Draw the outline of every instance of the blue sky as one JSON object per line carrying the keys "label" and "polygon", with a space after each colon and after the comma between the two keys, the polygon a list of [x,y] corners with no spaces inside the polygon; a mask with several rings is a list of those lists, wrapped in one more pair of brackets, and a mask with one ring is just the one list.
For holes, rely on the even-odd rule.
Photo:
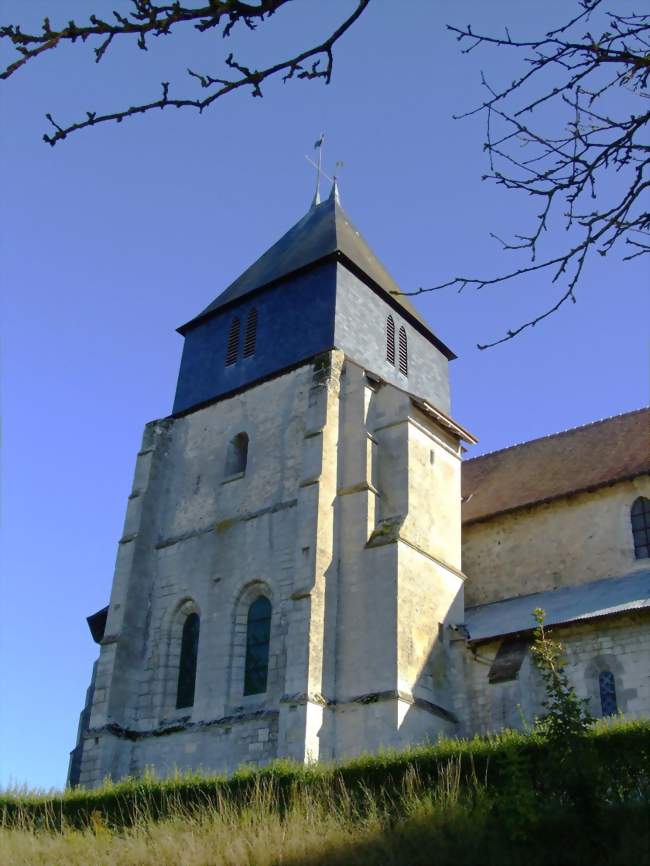
{"label": "blue sky", "polygon": [[[509,81],[519,68],[516,57],[499,50],[462,56],[446,22],[534,34],[562,21],[565,0],[477,3],[470,0],[415,0],[405,5],[376,0],[337,48],[333,83],[271,83],[260,101],[243,92],[230,96],[202,116],[175,110],[82,132],[51,149],[41,141],[47,111],[66,122],[97,108],[110,109],[158,94],[161,80],[172,81],[172,92],[195,91],[184,71],[189,62],[202,72],[217,70],[215,59],[234,46],[243,60],[274,58],[327,33],[353,3],[302,0],[255,34],[241,33],[230,46],[216,36],[159,39],[146,55],[133,45],[118,46],[95,66],[90,47],[64,46],[2,83],[0,241],[2,301],[2,584],[0,782],[61,787],[96,649],[84,619],[108,601],[116,550],[143,424],[170,412],[183,340],[174,329],[197,313],[305,212],[313,192],[313,171],[304,158],[321,130],[326,131],[325,169],[342,159],[341,192],[345,209],[404,290],[441,282],[460,272],[491,275],[511,265],[488,232],[506,235],[530,226],[531,202],[480,181],[486,170],[482,119],[452,120],[479,100],[481,67],[497,82]],[[426,294],[416,301],[435,331],[460,356],[452,365],[453,415],[481,439],[475,455],[638,407],[648,401],[647,269],[642,261],[624,265],[617,254],[588,264],[576,303],[516,340],[484,353],[474,348],[544,309],[559,291],[542,275],[490,290]],[[91,9],[108,15],[118,0],[3,0],[0,21],[36,26],[49,11],[53,22],[82,17]],[[549,251],[563,238],[549,237]]]}

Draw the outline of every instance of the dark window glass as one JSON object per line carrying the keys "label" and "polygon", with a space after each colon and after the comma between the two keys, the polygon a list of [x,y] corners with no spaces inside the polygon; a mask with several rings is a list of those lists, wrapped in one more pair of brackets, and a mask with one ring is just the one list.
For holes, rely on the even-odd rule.
{"label": "dark window glass", "polygon": [[638,497],[632,505],[631,514],[631,522],[635,553],[636,559],[650,557],[650,499],[643,497]]}
{"label": "dark window glass", "polygon": [[243,432],[238,434],[230,441],[226,457],[225,477],[228,478],[234,475],[246,473],[247,459],[249,442],[249,438],[247,434]]}
{"label": "dark window glass", "polygon": [[395,364],[395,326],[393,318],[389,315],[387,318],[386,329],[386,358],[389,363],[394,366]]}
{"label": "dark window glass", "polygon": [[238,355],[241,323],[239,318],[235,317],[231,324],[227,346],[225,364],[230,365],[236,363]]}
{"label": "dark window glass", "polygon": [[601,671],[599,675],[599,686],[602,712],[603,716],[609,716],[617,713],[617,701],[614,675],[609,671]]}
{"label": "dark window glass", "polygon": [[176,705],[177,709],[193,706],[194,702],[200,622],[198,614],[192,613],[187,617],[183,626],[179,667]]}
{"label": "dark window glass", "polygon": [[243,354],[245,358],[254,355],[256,346],[257,322],[258,316],[256,308],[252,308],[249,312],[247,318],[244,339],[244,343]]}
{"label": "dark window glass", "polygon": [[271,602],[264,596],[259,596],[249,607],[247,623],[244,695],[248,695],[264,693],[267,687],[271,619]]}
{"label": "dark window glass", "polygon": [[399,372],[406,376],[408,375],[408,362],[407,339],[405,328],[402,325],[399,330]]}

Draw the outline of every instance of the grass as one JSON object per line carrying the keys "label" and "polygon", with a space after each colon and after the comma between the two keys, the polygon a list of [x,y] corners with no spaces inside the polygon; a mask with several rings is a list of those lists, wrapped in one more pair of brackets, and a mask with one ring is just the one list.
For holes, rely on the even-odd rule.
{"label": "grass", "polygon": [[40,796],[19,790],[0,797],[0,863],[4,866],[209,866],[412,866],[459,866],[583,864],[644,864],[650,862],[650,723],[621,723],[601,727],[588,737],[589,753],[597,756],[597,773],[583,792],[573,784],[580,769],[556,767],[540,739],[507,733],[488,740],[443,743],[406,752],[367,757],[338,767],[299,767],[283,762],[263,771],[241,771],[234,779],[181,777],[164,782],[132,780],[92,792],[72,791],[60,796]]}

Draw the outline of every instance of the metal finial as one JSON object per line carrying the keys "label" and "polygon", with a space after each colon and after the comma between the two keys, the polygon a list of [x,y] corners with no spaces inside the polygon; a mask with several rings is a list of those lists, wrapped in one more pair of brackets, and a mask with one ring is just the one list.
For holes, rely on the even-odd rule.
{"label": "metal finial", "polygon": [[[340,205],[340,197],[338,185],[338,180],[337,175],[335,172],[332,179],[332,188],[330,194],[330,198],[334,199],[335,203]],[[344,161],[337,161],[335,165],[335,169],[343,168],[344,164]]]}

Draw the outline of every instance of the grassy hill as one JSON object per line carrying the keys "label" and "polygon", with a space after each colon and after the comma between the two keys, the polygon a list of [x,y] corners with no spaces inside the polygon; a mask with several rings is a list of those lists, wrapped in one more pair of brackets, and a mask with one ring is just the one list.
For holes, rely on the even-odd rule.
{"label": "grassy hill", "polygon": [[447,741],[399,753],[387,752],[338,765],[297,766],[283,760],[261,770],[242,769],[231,778],[179,775],[168,780],[132,779],[95,790],[45,794],[17,791],[0,794],[0,862],[5,866],[105,866],[269,866],[273,865],[396,866],[508,864],[582,864],[650,864],[650,722],[615,722],[595,726],[570,756],[557,754],[543,737],[509,732],[469,741]]}

